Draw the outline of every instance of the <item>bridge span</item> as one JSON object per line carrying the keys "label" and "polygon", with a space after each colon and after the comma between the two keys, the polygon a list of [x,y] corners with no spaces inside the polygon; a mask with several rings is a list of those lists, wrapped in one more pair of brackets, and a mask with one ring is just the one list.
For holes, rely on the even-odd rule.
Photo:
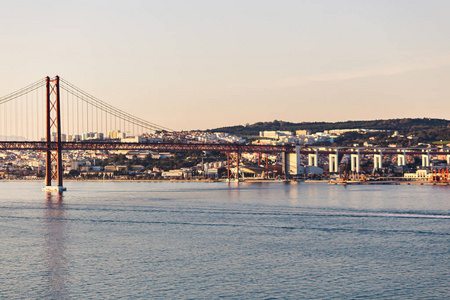
{"label": "bridge span", "polygon": [[[145,150],[171,152],[194,151],[209,151],[242,152],[278,153],[285,152],[295,152],[295,146],[287,145],[257,145],[235,144],[221,144],[207,143],[203,144],[175,143],[133,143],[111,142],[61,142],[61,150]],[[0,150],[32,150],[39,151],[56,150],[58,146],[58,143],[36,142],[0,142]]]}
{"label": "bridge span", "polygon": [[[46,186],[48,190],[63,190],[63,174],[62,151],[85,150],[149,150],[159,152],[205,151],[217,151],[227,153],[228,159],[228,176],[230,176],[230,154],[234,153],[234,162],[239,169],[239,158],[242,153],[257,153],[261,154],[280,153],[283,159],[283,172],[286,176],[298,174],[300,168],[300,155],[308,155],[308,165],[318,166],[318,155],[328,155],[331,174],[338,171],[339,157],[344,154],[350,155],[352,171],[359,172],[360,155],[373,155],[375,169],[382,168],[384,155],[397,156],[398,165],[406,165],[406,156],[421,156],[423,166],[429,166],[431,155],[445,155],[450,166],[450,150],[446,148],[401,148],[321,147],[310,146],[245,144],[229,143],[176,143],[154,142],[116,142],[125,140],[125,134],[137,137],[144,136],[151,137],[151,134],[170,132],[168,128],[152,123],[118,109],[94,97],[58,76],[52,78],[46,77],[20,90],[0,98],[0,137],[0,151],[17,150],[41,151],[46,153]],[[57,180],[57,186],[52,188],[52,180]]]}
{"label": "bridge span", "polygon": [[[273,145],[239,144],[230,143],[226,144],[214,143],[172,143],[168,142],[162,143],[150,143],[152,142],[138,143],[108,142],[60,142],[61,150],[145,150],[171,152],[196,151],[210,151],[250,153],[254,152],[261,153],[294,153],[298,151],[301,154],[317,154],[326,155],[338,153],[341,154],[348,154],[373,155],[382,153],[384,155],[396,155],[400,154],[415,155],[429,154],[430,155],[445,155],[450,154],[450,148],[392,148],[370,147],[342,147],[320,146]],[[56,150],[59,145],[55,142],[47,142],[43,141],[39,142],[15,141],[0,141],[0,150],[30,150],[39,151]]]}

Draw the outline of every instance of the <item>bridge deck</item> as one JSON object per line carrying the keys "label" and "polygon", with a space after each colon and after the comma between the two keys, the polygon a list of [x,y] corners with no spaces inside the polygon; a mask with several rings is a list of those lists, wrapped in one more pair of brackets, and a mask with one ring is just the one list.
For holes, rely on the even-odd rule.
{"label": "bridge deck", "polygon": [[[231,144],[199,144],[177,143],[142,143],[98,142],[61,142],[62,150],[146,150],[170,152],[197,151],[211,151],[244,152],[278,153],[285,152],[290,153],[295,152],[295,146],[287,145],[253,145]],[[337,151],[341,154],[379,154],[380,150],[384,155],[406,154],[411,155],[429,154],[436,155],[445,155],[450,154],[450,149],[444,148],[423,149],[411,148],[400,149],[384,148],[367,148],[319,147],[300,146],[300,153],[305,154],[313,153],[324,154],[333,154]],[[0,150],[30,150],[39,151],[56,150],[57,142],[37,142],[10,141],[6,142],[0,142]]]}

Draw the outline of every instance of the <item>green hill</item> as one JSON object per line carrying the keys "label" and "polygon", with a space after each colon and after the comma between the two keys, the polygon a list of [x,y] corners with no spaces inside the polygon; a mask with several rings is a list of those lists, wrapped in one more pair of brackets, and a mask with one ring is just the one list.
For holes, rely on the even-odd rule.
{"label": "green hill", "polygon": [[443,119],[421,118],[411,119],[413,118],[406,118],[402,119],[373,120],[361,121],[329,122],[307,122],[295,123],[275,120],[271,122],[260,122],[252,124],[234,126],[217,128],[209,131],[214,132],[225,132],[241,136],[258,136],[260,131],[272,131],[276,130],[283,131],[308,130],[312,132],[322,132],[326,130],[337,129],[355,129],[359,128],[364,129],[395,130],[404,135],[414,135],[419,137],[422,141],[450,140],[450,121]]}

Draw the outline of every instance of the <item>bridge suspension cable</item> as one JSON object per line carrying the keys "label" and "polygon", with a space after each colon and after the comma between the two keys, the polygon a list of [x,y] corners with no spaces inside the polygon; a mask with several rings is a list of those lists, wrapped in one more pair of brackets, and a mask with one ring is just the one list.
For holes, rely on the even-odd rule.
{"label": "bridge suspension cable", "polygon": [[[66,80],[60,77],[61,83],[61,89],[81,100],[104,112],[131,124],[136,126],[141,127],[147,130],[156,131],[173,131],[166,127],[144,120],[141,118],[134,116],[107,103],[91,95],[72,84]],[[91,118],[91,122],[93,122],[95,118]],[[88,110],[85,112],[88,113]],[[88,120],[85,121],[89,122]]]}
{"label": "bridge suspension cable", "polygon": [[45,116],[38,116],[39,108],[44,107],[43,96],[45,81],[45,77],[23,88],[0,98],[0,133],[1,137],[0,140],[40,140],[43,136],[42,131],[40,135],[40,128],[42,129]]}
{"label": "bridge suspension cable", "polygon": [[0,104],[4,104],[5,103],[13,100],[32,92],[37,89],[42,88],[45,84],[45,78],[43,78],[38,81],[27,86],[19,90],[2,97],[0,97]]}
{"label": "bridge suspension cable", "polygon": [[[131,136],[148,136],[157,131],[173,131],[168,128],[145,120],[139,117],[134,116],[99,99],[86,92],[64,79],[60,78],[61,130],[63,141],[76,141],[86,139],[118,139]],[[23,140],[32,141],[41,141],[46,135],[46,117],[47,111],[46,104],[46,78],[43,78],[21,89],[0,98],[0,140],[17,141]],[[56,139],[56,133],[52,130],[52,139]],[[56,79],[52,77],[52,82]]]}

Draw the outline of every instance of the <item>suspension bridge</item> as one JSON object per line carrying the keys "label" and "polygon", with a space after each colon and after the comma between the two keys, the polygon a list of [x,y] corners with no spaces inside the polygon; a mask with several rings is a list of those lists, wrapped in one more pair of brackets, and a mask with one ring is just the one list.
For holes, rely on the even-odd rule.
{"label": "suspension bridge", "polygon": [[[292,151],[292,146],[239,145],[241,144],[198,144],[176,143],[146,142],[118,142],[126,136],[144,136],[157,132],[171,132],[169,128],[153,123],[132,115],[101,100],[86,92],[62,78],[55,76],[54,78],[46,77],[17,91],[0,98],[0,150],[30,150],[46,152],[45,191],[63,191],[63,177],[62,150],[143,150],[166,151],[224,151],[230,153],[254,152],[271,153]],[[56,185],[52,187],[52,181],[56,181]]]}
{"label": "suspension bridge", "polygon": [[[282,153],[283,163],[283,172],[286,176],[295,175],[299,168],[299,154],[308,155],[309,165],[317,166],[319,155],[329,155],[330,173],[338,172],[338,155],[348,154],[351,158],[352,170],[359,172],[359,163],[360,155],[368,155],[374,157],[374,168],[382,168],[383,155],[398,156],[398,165],[405,164],[406,156],[422,156],[423,167],[429,165],[430,155],[445,155],[450,165],[450,150],[446,148],[421,149],[413,148],[404,149],[344,147],[323,147],[283,145],[270,145],[207,143],[174,143],[141,141],[137,139],[133,142],[122,142],[126,136],[144,137],[156,132],[171,132],[169,128],[153,123],[132,115],[95,97],[56,75],[54,78],[46,77],[17,91],[0,98],[0,151],[17,150],[32,150],[46,153],[45,178],[45,191],[63,191],[63,174],[62,151],[81,150],[146,150],[170,152],[189,151],[218,151],[227,153],[228,178],[230,178],[230,162],[237,166],[236,174],[239,174],[239,158],[241,153],[266,153]],[[234,161],[230,161],[230,154],[234,154]]]}

